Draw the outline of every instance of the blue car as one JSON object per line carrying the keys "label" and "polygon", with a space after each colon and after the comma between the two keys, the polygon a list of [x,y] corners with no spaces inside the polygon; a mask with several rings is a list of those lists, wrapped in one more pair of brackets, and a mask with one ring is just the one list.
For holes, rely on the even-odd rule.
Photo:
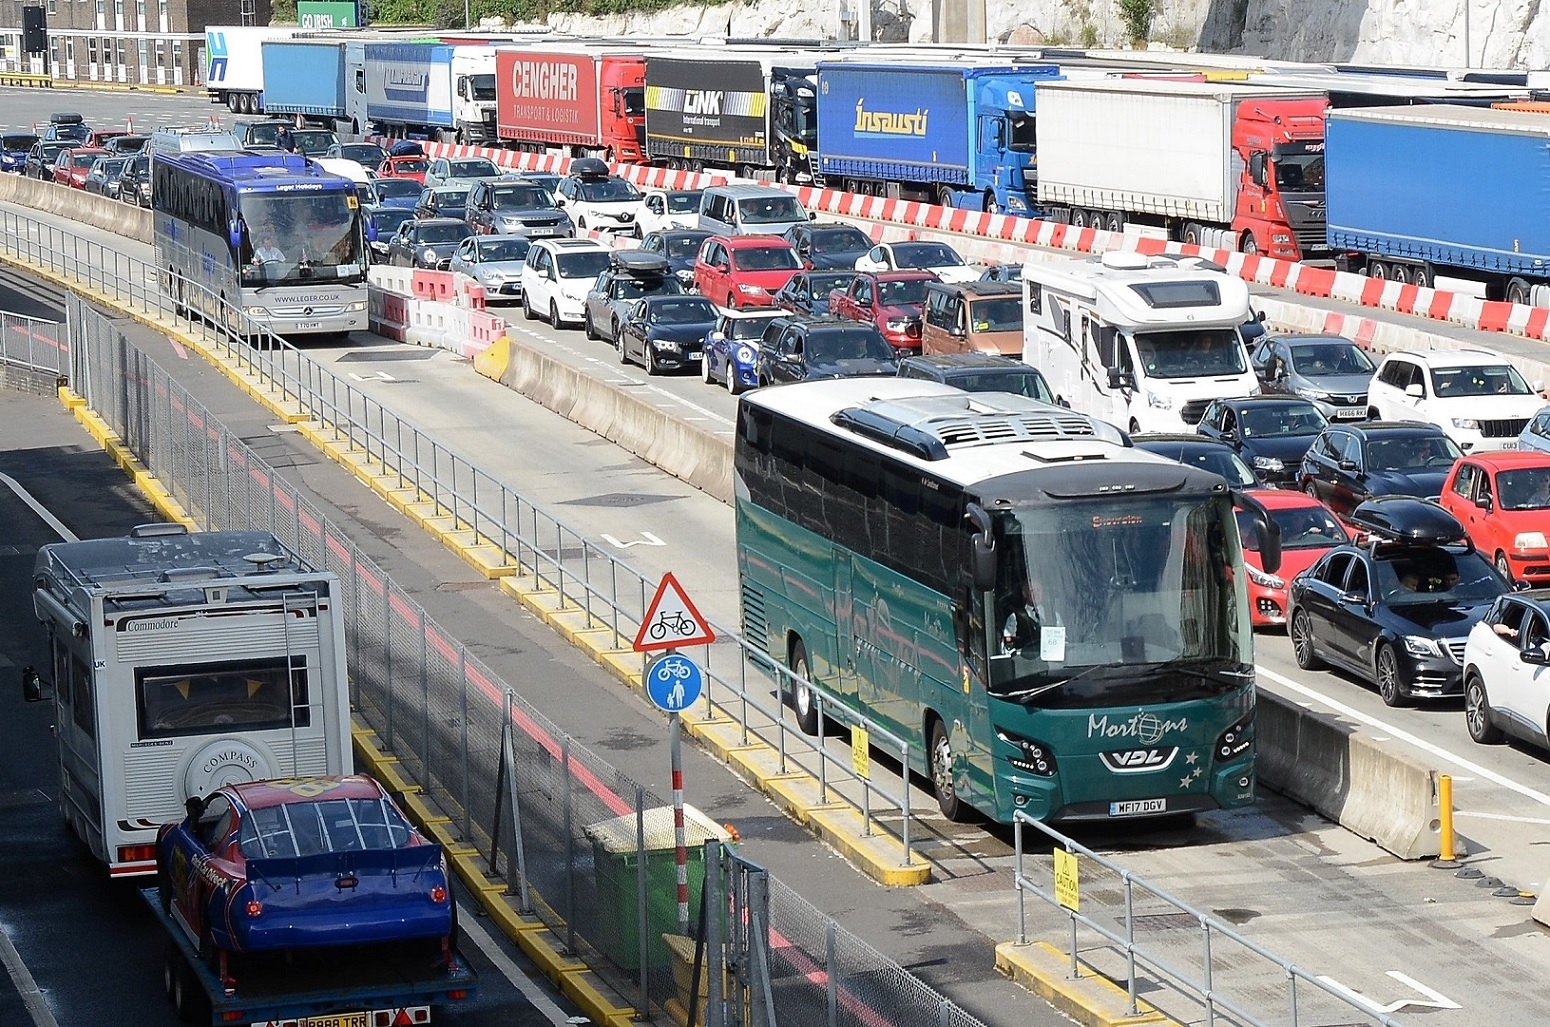
{"label": "blue car", "polygon": [[424,188],[412,179],[390,178],[377,178],[372,182],[370,187],[375,196],[376,206],[383,208],[399,208],[413,211]]}
{"label": "blue car", "polygon": [[34,144],[38,143],[38,136],[33,133],[0,133],[0,172],[23,174],[27,156]]}
{"label": "blue car", "polygon": [[766,308],[755,310],[720,309],[715,327],[705,338],[701,366],[702,380],[708,384],[723,384],[731,394],[735,395],[757,384],[756,363],[761,338],[767,325],[773,320],[787,313],[783,310]]}
{"label": "blue car", "polygon": [[351,945],[423,941],[444,959],[452,958],[456,911],[442,846],[426,841],[375,779],[359,775],[233,783],[188,803],[188,816],[161,827],[156,844],[159,902],[201,950],[212,955],[329,948]]}
{"label": "blue car", "polygon": [[1524,428],[1518,438],[1518,448],[1526,450],[1537,450],[1543,452],[1550,452],[1550,406],[1546,406],[1537,412]]}

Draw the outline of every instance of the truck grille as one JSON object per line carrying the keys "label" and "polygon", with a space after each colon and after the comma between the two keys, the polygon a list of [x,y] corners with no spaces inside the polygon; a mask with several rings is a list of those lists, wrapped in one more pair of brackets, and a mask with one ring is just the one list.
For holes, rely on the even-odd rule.
{"label": "truck grille", "polygon": [[1180,416],[1184,423],[1192,425],[1198,424],[1202,417],[1205,410],[1211,401],[1207,400],[1194,400],[1186,403],[1181,407]]}
{"label": "truck grille", "polygon": [[1515,438],[1521,433],[1528,423],[1528,419],[1508,419],[1482,420],[1478,422],[1483,436],[1489,438]]}

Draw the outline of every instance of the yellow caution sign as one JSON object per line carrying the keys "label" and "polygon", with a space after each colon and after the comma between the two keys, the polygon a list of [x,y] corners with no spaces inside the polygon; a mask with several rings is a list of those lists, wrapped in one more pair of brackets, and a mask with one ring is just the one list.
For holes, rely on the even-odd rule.
{"label": "yellow caution sign", "polygon": [[1079,912],[1079,873],[1077,856],[1062,849],[1053,850],[1055,896],[1060,905],[1074,912]]}
{"label": "yellow caution sign", "polygon": [[869,732],[864,727],[856,726],[851,733],[852,763],[854,773],[861,779],[870,780],[870,749]]}

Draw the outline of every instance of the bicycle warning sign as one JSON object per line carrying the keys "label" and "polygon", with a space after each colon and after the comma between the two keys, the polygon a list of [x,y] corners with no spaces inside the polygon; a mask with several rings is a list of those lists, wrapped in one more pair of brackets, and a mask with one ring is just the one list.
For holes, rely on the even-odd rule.
{"label": "bicycle warning sign", "polygon": [[634,651],[647,652],[714,642],[715,635],[705,618],[701,615],[671,572],[664,575],[649,606],[633,644]]}

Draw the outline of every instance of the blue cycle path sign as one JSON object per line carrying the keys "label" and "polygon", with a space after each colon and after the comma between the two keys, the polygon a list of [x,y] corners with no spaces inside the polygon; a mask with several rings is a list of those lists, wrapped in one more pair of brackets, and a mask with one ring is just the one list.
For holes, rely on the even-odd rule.
{"label": "blue cycle path sign", "polygon": [[659,658],[646,671],[646,689],[649,697],[655,706],[668,713],[678,713],[691,706],[700,698],[704,687],[704,676],[700,667],[690,658],[680,654],[672,653]]}

